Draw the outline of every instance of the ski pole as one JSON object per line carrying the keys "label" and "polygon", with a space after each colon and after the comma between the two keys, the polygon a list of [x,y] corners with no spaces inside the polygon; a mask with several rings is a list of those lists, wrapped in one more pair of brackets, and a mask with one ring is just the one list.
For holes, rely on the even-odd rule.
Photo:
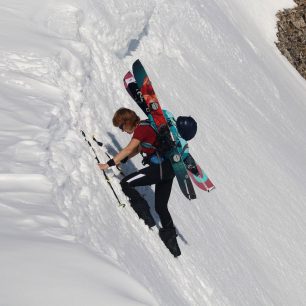
{"label": "ski pole", "polygon": [[[119,204],[119,207],[125,207],[125,204],[121,202],[111,183],[110,180],[110,179],[104,170],[102,170],[104,175],[104,177],[111,189]],[[91,142],[87,140],[85,132],[82,129],[81,132],[85,140],[89,146],[92,150],[95,156],[97,163],[100,163],[99,159],[94,148],[93,149]]]}
{"label": "ski pole", "polygon": [[[96,142],[98,146],[102,147],[103,145],[103,143],[99,141],[94,137],[96,136],[93,136],[92,139]],[[125,177],[125,174],[122,170],[117,164],[116,167],[121,175],[124,177]],[[110,160],[112,158],[108,152],[106,150],[105,153]]]}

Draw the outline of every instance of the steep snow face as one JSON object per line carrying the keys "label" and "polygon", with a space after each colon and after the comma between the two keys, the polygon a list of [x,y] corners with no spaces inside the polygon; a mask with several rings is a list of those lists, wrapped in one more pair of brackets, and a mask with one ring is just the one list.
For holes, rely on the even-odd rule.
{"label": "steep snow face", "polygon": [[232,23],[237,25],[237,27],[242,33],[246,33],[249,38],[255,34],[253,38],[257,37],[263,43],[262,39],[264,38],[265,42],[272,45],[276,38],[276,17],[275,15],[278,10],[288,7],[293,7],[295,4],[293,0],[268,1],[261,0],[257,1],[249,1],[233,0],[230,5],[227,1],[222,0],[218,0],[215,2],[219,4],[221,9],[225,12],[227,17],[230,18]]}
{"label": "steep snow face", "polygon": [[[1,54],[0,67],[1,109],[1,147],[0,158],[1,202],[0,243],[6,247],[0,256],[5,265],[5,276],[10,282],[0,286],[5,305],[70,305],[102,305],[153,305],[301,305],[305,302],[306,226],[304,221],[306,193],[306,169],[305,82],[279,53],[273,43],[275,39],[275,12],[294,3],[288,0],[247,2],[242,0],[226,1],[221,0],[199,1],[105,1],[90,0],[46,1],[29,0],[25,4],[15,0],[1,5]],[[103,148],[94,147],[101,161],[107,161],[106,150],[112,155],[129,142],[129,137],[112,126],[111,118],[117,107],[126,106],[143,115],[124,90],[122,78],[136,58],[141,59],[149,74],[162,105],[177,115],[191,115],[198,120],[199,134],[190,144],[191,152],[217,186],[210,195],[197,190],[198,199],[189,203],[181,194],[178,185],[174,184],[169,206],[178,230],[182,256],[174,260],[158,237],[158,230],[149,231],[128,205],[124,208],[119,207],[103,176],[96,166],[92,152],[79,131],[84,130],[89,140],[93,134],[104,143]],[[115,171],[108,171],[121,202],[128,203],[119,186],[121,175]],[[154,195],[151,188],[140,188],[154,212]],[[142,166],[137,158],[123,167],[126,174]],[[26,289],[16,298],[14,284]],[[44,295],[37,296],[37,283]],[[47,279],[41,276],[41,270],[48,275]],[[16,269],[24,276],[16,276]]]}
{"label": "steep snow face", "polygon": [[[77,99],[78,92],[82,90],[82,83],[78,84],[82,79],[84,72],[81,63],[85,63],[91,50],[79,42],[79,30],[83,12],[75,1],[67,3],[52,1],[44,2],[32,0],[24,3],[19,1],[1,2],[0,9],[1,30],[0,65],[0,101],[1,105],[0,126],[0,249],[0,305],[102,305],[157,305],[157,301],[145,287],[102,254],[97,255],[75,242],[80,239],[73,227],[73,214],[70,219],[65,216],[66,212],[61,207],[69,204],[68,198],[63,202],[57,199],[64,190],[71,190],[65,194],[71,194],[75,191],[68,185],[73,167],[70,162],[74,157],[68,152],[63,154],[62,147],[69,146],[68,133],[72,134],[77,143],[83,143],[72,122],[73,106]],[[72,46],[78,46],[79,58],[72,56]],[[69,100],[69,93],[74,97],[74,101]],[[91,173],[96,165],[91,164]],[[74,218],[82,218],[77,213]],[[55,175],[57,184],[53,184]],[[64,163],[66,167],[58,168]]]}

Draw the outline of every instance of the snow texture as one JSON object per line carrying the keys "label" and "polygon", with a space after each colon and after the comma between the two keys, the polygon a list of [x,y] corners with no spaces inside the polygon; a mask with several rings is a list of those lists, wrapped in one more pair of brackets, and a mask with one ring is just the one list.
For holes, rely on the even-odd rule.
{"label": "snow texture", "polygon": [[[50,0],[0,1],[0,56],[0,246],[0,306],[135,305],[255,305],[306,305],[306,224],[305,219],[306,187],[306,83],[274,46],[277,10],[294,5],[292,0],[232,0],[187,0],[166,1],[130,0]],[[121,176],[117,171],[108,171],[120,199],[128,205],[120,208],[79,130],[85,130],[88,140],[93,135],[104,143],[103,148],[93,145],[102,162],[108,160],[105,151],[113,155],[128,143],[130,137],[111,125],[114,110],[123,106],[131,108],[143,117],[141,112],[125,91],[121,79],[137,58],[141,60],[150,76],[162,105],[177,115],[191,115],[198,121],[198,135],[190,144],[191,152],[218,188],[209,194],[197,189],[198,198],[190,203],[182,195],[176,182],[168,205],[178,230],[182,256],[175,259],[159,240],[157,228],[149,230],[130,208],[119,184]],[[140,157],[123,166],[127,174],[141,167]],[[154,211],[154,193],[150,187],[140,188]]]}

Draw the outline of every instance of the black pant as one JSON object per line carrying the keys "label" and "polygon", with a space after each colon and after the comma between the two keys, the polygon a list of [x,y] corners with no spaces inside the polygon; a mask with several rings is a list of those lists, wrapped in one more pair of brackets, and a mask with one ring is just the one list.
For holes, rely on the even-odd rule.
{"label": "black pant", "polygon": [[155,164],[150,164],[149,166],[129,175],[122,179],[121,184],[123,192],[130,198],[131,206],[136,205],[142,209],[146,211],[149,208],[147,202],[143,199],[139,193],[134,187],[139,186],[145,186],[155,184],[155,209],[158,214],[160,218],[161,223],[164,228],[172,228],[174,227],[172,218],[168,210],[167,206],[171,191],[174,177],[174,173],[171,164],[169,160],[165,160],[161,165]]}

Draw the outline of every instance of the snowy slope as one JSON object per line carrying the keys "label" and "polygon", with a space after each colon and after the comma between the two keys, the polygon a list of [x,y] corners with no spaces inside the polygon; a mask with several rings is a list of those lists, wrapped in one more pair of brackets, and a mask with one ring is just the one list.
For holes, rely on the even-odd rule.
{"label": "snowy slope", "polygon": [[[0,67],[1,131],[0,163],[1,195],[0,235],[1,251],[0,305],[262,305],[305,305],[306,225],[304,220],[306,193],[306,128],[304,116],[306,109],[306,83],[280,54],[274,45],[276,21],[274,15],[278,9],[294,5],[290,0],[273,1],[211,0],[145,1],[49,0],[43,3],[37,0],[19,1],[13,0],[8,3],[2,1],[0,7],[1,25]],[[111,155],[129,141],[129,137],[111,125],[113,111],[122,106],[133,108],[142,115],[123,89],[122,77],[137,57],[141,59],[151,77],[160,101],[176,115],[191,115],[198,120],[199,134],[190,144],[193,154],[217,186],[216,190],[209,194],[197,190],[198,199],[191,202],[182,197],[178,185],[174,186],[169,206],[180,234],[181,257],[175,260],[158,239],[157,229],[150,232],[129,207],[119,208],[113,195],[96,165],[91,152],[80,133],[80,128],[102,141]],[[119,187],[120,174],[109,172],[121,199],[127,202]],[[153,192],[148,188],[141,188],[143,192],[153,208]],[[124,171],[129,172],[140,166],[140,160],[125,165]],[[108,160],[102,149],[96,148],[102,161]]]}

